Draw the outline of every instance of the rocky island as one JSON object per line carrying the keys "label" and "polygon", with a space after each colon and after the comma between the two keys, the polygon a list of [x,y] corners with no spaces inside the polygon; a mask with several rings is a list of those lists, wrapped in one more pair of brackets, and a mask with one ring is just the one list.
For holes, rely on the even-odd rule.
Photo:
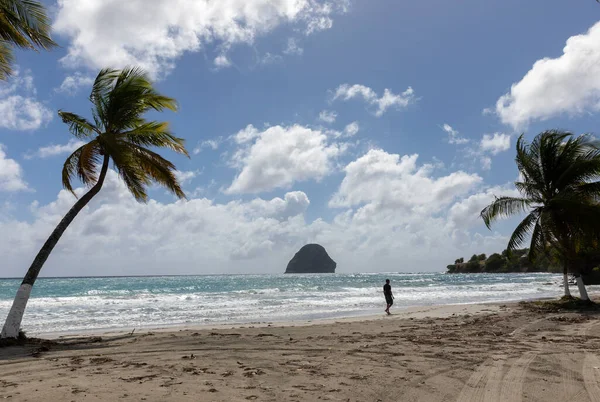
{"label": "rocky island", "polygon": [[318,244],[307,244],[300,249],[288,263],[285,273],[334,273],[337,265],[335,261],[330,258],[324,247]]}

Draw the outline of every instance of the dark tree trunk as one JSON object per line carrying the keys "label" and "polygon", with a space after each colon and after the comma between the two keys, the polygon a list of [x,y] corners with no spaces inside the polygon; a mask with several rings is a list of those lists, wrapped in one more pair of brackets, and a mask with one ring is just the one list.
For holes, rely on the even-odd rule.
{"label": "dark tree trunk", "polygon": [[101,189],[107,173],[109,162],[109,156],[105,155],[97,183],[85,194],[79,199],[63,218],[51,234],[38,253],[27,272],[22,282],[5,322],[0,338],[16,338],[19,332],[23,315],[28,301],[31,290],[44,264],[52,251],[67,228],[78,214]]}

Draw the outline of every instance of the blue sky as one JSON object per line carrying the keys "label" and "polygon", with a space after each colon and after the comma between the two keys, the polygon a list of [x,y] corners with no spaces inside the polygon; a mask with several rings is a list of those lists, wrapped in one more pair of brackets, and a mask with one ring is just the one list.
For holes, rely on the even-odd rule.
{"label": "blue sky", "polygon": [[0,204],[1,250],[7,257],[1,274],[20,277],[56,222],[74,201],[61,191],[60,171],[74,141],[55,113],[59,108],[89,116],[88,93],[92,79],[101,67],[140,64],[150,72],[162,92],[179,100],[180,111],[153,116],[170,122],[176,134],[186,139],[190,160],[166,153],[179,168],[190,202],[177,202],[160,188],[153,188],[149,205],[134,204],[113,176],[101,194],[74,223],[44,269],[45,275],[240,272],[282,272],[294,252],[305,242],[320,241],[338,262],[340,271],[439,271],[459,256],[503,250],[514,220],[502,222],[489,232],[475,216],[495,195],[514,194],[514,144],[520,132],[529,138],[547,128],[564,128],[576,133],[595,132],[600,94],[600,28],[593,30],[600,14],[600,5],[593,1],[567,2],[558,0],[433,2],[336,0],[233,1],[226,4],[198,0],[156,1],[150,6],[139,0],[131,1],[126,10],[120,2],[100,0],[64,0],[48,3],[60,48],[48,53],[17,52],[18,74],[0,89],[0,145]]}

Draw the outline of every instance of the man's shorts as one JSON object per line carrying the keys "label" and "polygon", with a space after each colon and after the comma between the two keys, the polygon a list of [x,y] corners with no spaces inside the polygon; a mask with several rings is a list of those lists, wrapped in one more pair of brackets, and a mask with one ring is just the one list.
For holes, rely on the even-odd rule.
{"label": "man's shorts", "polygon": [[385,298],[386,298],[386,302],[388,305],[392,305],[393,304],[393,300],[392,296],[386,295]]}

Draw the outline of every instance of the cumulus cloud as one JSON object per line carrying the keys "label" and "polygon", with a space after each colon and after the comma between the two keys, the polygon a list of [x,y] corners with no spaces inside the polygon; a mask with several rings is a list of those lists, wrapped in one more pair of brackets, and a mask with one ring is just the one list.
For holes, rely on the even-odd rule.
{"label": "cumulus cloud", "polygon": [[[67,54],[62,60],[63,64],[70,67],[86,66],[94,69],[111,66],[139,65],[157,76],[173,68],[175,61],[185,53],[199,51],[210,43],[222,49],[228,49],[237,44],[251,44],[258,38],[283,25],[289,25],[308,34],[331,28],[335,14],[346,12],[347,0],[282,0],[278,1],[252,0],[213,1],[209,0],[130,0],[126,2],[98,0],[59,0],[57,14],[54,25],[54,31],[69,38],[70,42],[67,48]],[[230,64],[226,56],[220,55],[214,61],[217,67],[225,67]]]}
{"label": "cumulus cloud", "polygon": [[458,228],[468,228],[482,223],[480,215],[481,211],[498,197],[504,196],[519,197],[520,195],[513,185],[508,184],[503,186],[496,186],[486,189],[485,191],[479,192],[457,202],[449,208],[448,216],[451,223]]}
{"label": "cumulus cloud", "polygon": [[85,142],[78,140],[74,139],[70,139],[66,144],[52,144],[47,146],[41,147],[36,151],[25,155],[25,159],[42,158],[46,158],[58,155],[69,154],[73,152],[77,149],[85,144]]}
{"label": "cumulus cloud", "polygon": [[[68,229],[48,260],[42,272],[43,276],[230,273],[283,272],[288,261],[303,244],[314,242],[324,245],[338,264],[338,272],[390,271],[443,271],[448,263],[458,257],[484,252],[497,252],[506,246],[506,239],[496,234],[481,234],[453,225],[444,212],[410,214],[401,209],[369,209],[348,207],[328,221],[320,218],[307,222],[305,215],[310,206],[309,196],[296,190],[271,199],[256,198],[246,201],[238,200],[222,203],[203,198],[164,203],[154,200],[142,205],[135,201],[113,171],[109,171],[103,189],[78,216]],[[8,205],[0,206],[0,254],[3,258],[4,276],[21,276],[49,234],[76,200],[70,193],[64,190],[59,192],[55,200],[46,204],[35,203],[31,205],[32,216],[22,220],[12,217]],[[433,203],[422,208],[421,212],[440,210],[439,191],[437,197],[420,197],[422,202]],[[463,192],[458,185],[444,191],[449,196]],[[395,175],[381,173],[390,179],[393,187],[397,186]],[[449,187],[436,182],[444,178],[429,178],[437,187]],[[387,172],[375,163],[370,169]],[[80,196],[85,189],[80,188],[75,190]],[[411,164],[400,160],[395,165]],[[413,171],[416,176],[422,166]]]}
{"label": "cumulus cloud", "polygon": [[495,133],[492,135],[485,133],[480,143],[480,147],[483,152],[488,152],[495,155],[501,152],[507,151],[510,147],[510,135],[502,133]]}
{"label": "cumulus cloud", "polygon": [[366,86],[357,84],[353,85],[345,84],[341,84],[335,91],[333,97],[334,100],[340,99],[346,101],[358,97],[360,97],[369,104],[376,107],[375,115],[378,117],[382,116],[389,108],[404,109],[410,104],[415,102],[414,91],[410,86],[402,94],[395,94],[390,90],[386,88],[383,95],[379,98],[374,90]]}
{"label": "cumulus cloud", "polygon": [[535,62],[533,66],[519,82],[513,84],[509,92],[498,99],[496,106],[496,112],[503,123],[511,125],[515,129],[524,128],[530,122],[536,120],[543,121],[562,114],[576,115],[588,112],[597,112],[600,108],[600,22],[592,26],[587,33],[570,37],[567,41],[561,56],[557,58],[544,58]]}
{"label": "cumulus cloud", "polygon": [[319,117],[320,120],[327,123],[334,123],[337,117],[337,112],[333,111],[324,110],[320,112]]}
{"label": "cumulus cloud", "polygon": [[4,144],[0,144],[0,192],[12,192],[28,190],[28,185],[23,179],[23,174],[21,166],[14,160],[7,157]]}
{"label": "cumulus cloud", "polygon": [[391,154],[379,149],[373,149],[345,167],[345,176],[338,190],[329,202],[331,207],[351,207],[360,206],[363,213],[372,213],[378,210],[392,210],[402,214],[422,215],[435,213],[451,203],[458,197],[465,194],[482,182],[482,178],[475,174],[468,174],[462,171],[454,172],[446,176],[436,177],[432,175],[434,167],[429,164],[417,165],[418,154],[400,156],[396,154]]}
{"label": "cumulus cloud", "polygon": [[63,93],[72,96],[78,93],[80,89],[87,87],[91,87],[94,81],[93,77],[86,75],[80,72],[75,72],[75,73],[66,77],[61,84],[56,90],[56,92]]}
{"label": "cumulus cloud", "polygon": [[319,180],[331,173],[334,169],[333,160],[343,152],[343,147],[337,144],[328,144],[326,135],[320,131],[297,125],[287,127],[278,125],[260,131],[250,124],[234,136],[234,140],[242,146],[233,154],[231,165],[240,169],[240,172],[226,192],[230,194],[237,193],[257,193],[272,190],[276,188],[287,188],[295,182],[310,180]]}
{"label": "cumulus cloud", "polygon": [[460,145],[465,144],[469,142],[469,139],[460,136],[460,133],[452,128],[449,124],[444,124],[442,127],[444,131],[448,134],[448,142],[451,144],[456,145]]}
{"label": "cumulus cloud", "polygon": [[51,121],[53,114],[49,109],[37,100],[36,95],[37,95],[31,72],[27,70],[23,72],[17,69],[9,81],[0,83],[0,117],[0,128],[21,131],[35,130]]}

